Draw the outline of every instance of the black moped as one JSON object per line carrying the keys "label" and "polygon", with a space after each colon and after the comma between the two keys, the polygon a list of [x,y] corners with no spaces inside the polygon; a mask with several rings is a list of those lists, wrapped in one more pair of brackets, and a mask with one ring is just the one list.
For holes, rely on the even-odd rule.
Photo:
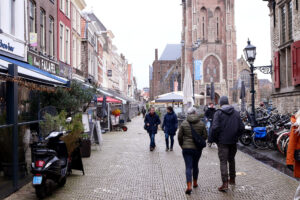
{"label": "black moped", "polygon": [[53,186],[53,182],[60,186],[64,186],[66,182],[67,176],[70,171],[70,161],[66,145],[64,141],[59,139],[68,132],[64,131],[60,131],[58,132],[52,132],[46,137],[44,141],[40,141],[31,145],[32,151],[32,169],[33,179],[32,183],[35,188],[37,197],[40,198],[44,198],[52,193]]}

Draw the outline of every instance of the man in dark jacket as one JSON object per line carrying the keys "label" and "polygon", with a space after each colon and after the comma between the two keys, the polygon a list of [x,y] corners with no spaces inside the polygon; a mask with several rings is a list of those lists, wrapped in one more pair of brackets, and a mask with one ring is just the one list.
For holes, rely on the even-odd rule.
{"label": "man in dark jacket", "polygon": [[171,144],[170,151],[173,151],[174,139],[174,137],[176,133],[178,126],[178,121],[177,116],[174,112],[172,107],[170,106],[168,107],[167,108],[167,113],[164,117],[163,125],[162,126],[163,131],[164,129],[166,144],[166,151],[170,150],[169,149],[169,138],[170,136]]}
{"label": "man in dark jacket", "polygon": [[146,110],[143,106],[142,109],[143,118],[145,118]]}
{"label": "man in dark jacket", "polygon": [[[242,121],[239,113],[233,107],[229,105],[228,97],[222,96],[220,99],[220,104],[221,108],[216,111],[211,129],[211,134],[208,142],[216,142],[218,146],[218,154],[220,161],[220,166],[223,185],[217,190],[222,191],[228,191],[228,183],[234,186],[235,182],[236,173],[235,168],[235,157],[237,150],[237,144],[239,136],[243,133],[244,129],[244,125]],[[227,163],[229,163],[229,174],[230,178],[228,182],[228,167]]]}
{"label": "man in dark jacket", "polygon": [[152,107],[151,106],[150,111],[146,116],[144,121],[145,125],[146,126],[144,126],[148,133],[150,138],[150,151],[153,151],[156,145],[155,144],[155,135],[157,132],[158,126],[161,122],[158,115],[155,113],[155,109]]}
{"label": "man in dark jacket", "polygon": [[[209,105],[209,106],[205,113],[206,126],[208,135],[210,134],[210,127],[211,127],[215,112],[216,112],[216,110],[213,103],[211,102]],[[208,143],[209,148],[211,145],[211,143]]]}

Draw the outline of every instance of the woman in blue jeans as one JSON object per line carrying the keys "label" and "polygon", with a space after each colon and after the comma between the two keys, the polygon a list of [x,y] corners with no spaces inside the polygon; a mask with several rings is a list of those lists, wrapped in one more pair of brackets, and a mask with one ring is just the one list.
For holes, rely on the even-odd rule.
{"label": "woman in blue jeans", "polygon": [[201,120],[199,115],[196,114],[196,109],[192,107],[188,109],[188,115],[186,120],[182,122],[182,123],[179,129],[178,136],[179,145],[181,146],[186,168],[186,175],[187,185],[186,194],[191,194],[192,190],[192,180],[193,182],[193,187],[196,188],[198,187],[198,183],[197,183],[199,171],[198,164],[202,153],[202,149],[198,149],[195,144],[193,138],[191,129],[191,125],[196,132],[196,133],[201,135],[206,141],[207,137],[207,133],[205,125]]}
{"label": "woman in blue jeans", "polygon": [[[164,129],[166,144],[166,151],[173,151],[174,139],[174,137],[176,133],[178,127],[178,123],[177,116],[174,112],[172,107],[170,106],[168,107],[167,108],[167,113],[164,117],[163,125],[162,126],[163,131]],[[171,141],[171,145],[169,149],[169,146],[169,137]]]}

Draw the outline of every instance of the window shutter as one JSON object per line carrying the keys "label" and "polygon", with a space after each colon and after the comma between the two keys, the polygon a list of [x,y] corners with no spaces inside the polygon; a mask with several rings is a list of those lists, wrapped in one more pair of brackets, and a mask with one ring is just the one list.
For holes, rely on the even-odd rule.
{"label": "window shutter", "polygon": [[299,85],[300,83],[300,41],[296,41],[298,42],[294,42],[292,46],[292,79],[293,85]]}
{"label": "window shutter", "polygon": [[274,57],[274,82],[275,80],[274,85],[274,86],[276,89],[280,88],[280,55],[279,51],[277,52],[275,52]]}

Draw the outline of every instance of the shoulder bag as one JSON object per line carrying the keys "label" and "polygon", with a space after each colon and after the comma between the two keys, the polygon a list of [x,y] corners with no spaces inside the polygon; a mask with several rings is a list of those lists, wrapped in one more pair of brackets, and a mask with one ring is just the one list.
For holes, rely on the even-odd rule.
{"label": "shoulder bag", "polygon": [[193,139],[195,144],[199,151],[200,150],[201,150],[206,147],[206,142],[201,135],[196,132],[193,127],[191,123],[189,123],[191,130]]}

